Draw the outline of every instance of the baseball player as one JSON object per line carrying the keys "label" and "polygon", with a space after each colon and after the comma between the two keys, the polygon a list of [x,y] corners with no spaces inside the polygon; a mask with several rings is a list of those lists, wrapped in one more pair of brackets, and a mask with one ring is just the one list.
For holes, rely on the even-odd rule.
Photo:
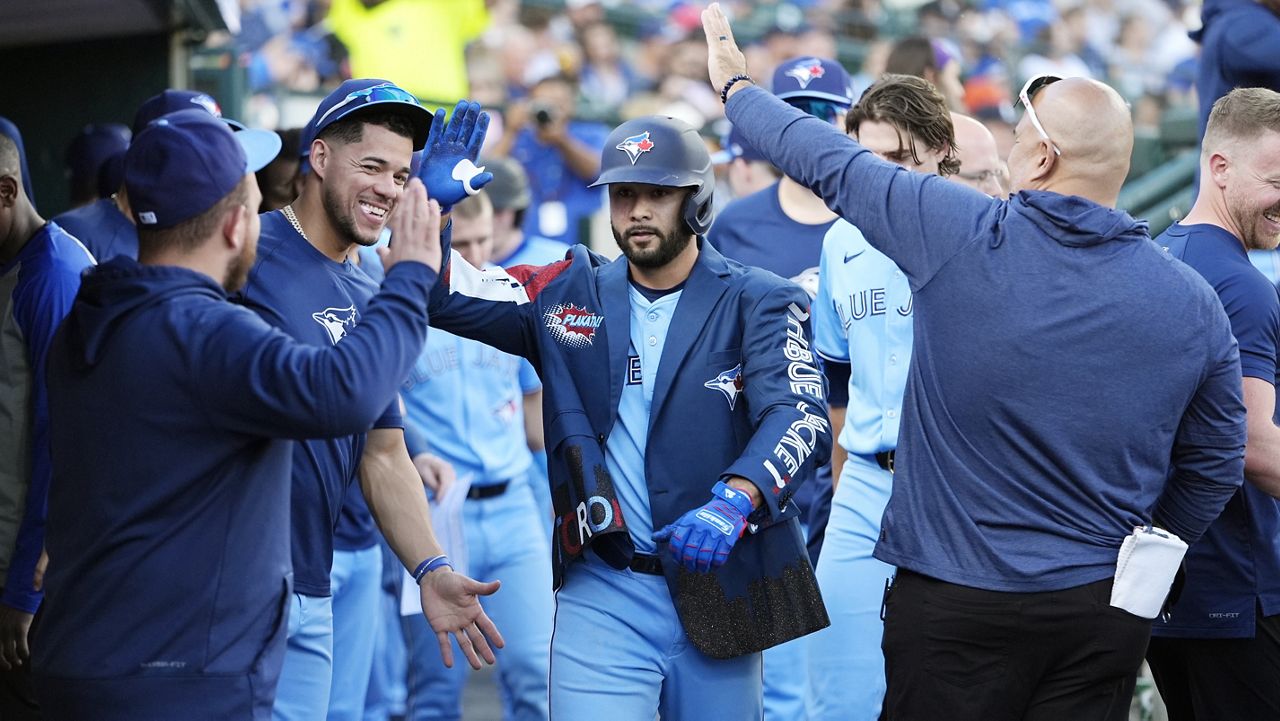
{"label": "baseball player", "polygon": [[[553,610],[550,549],[530,479],[533,457],[528,446],[523,412],[525,396],[538,394],[541,385],[528,362],[479,342],[436,329],[431,334],[422,355],[402,388],[407,422],[422,428],[433,452],[448,462],[459,477],[469,479],[467,497],[462,506],[462,524],[468,556],[467,573],[503,578],[504,592],[485,600],[486,611],[504,630],[505,647],[498,653],[498,680],[503,692],[504,718],[514,721],[534,721],[547,719],[548,648],[551,640]],[[461,717],[462,690],[468,674],[464,668],[444,669],[431,630],[420,614],[403,616],[404,635],[409,651],[407,718],[416,721]],[[493,244],[493,212],[487,190],[454,206],[451,216],[453,246],[467,263],[478,268],[487,267]]]}
{"label": "baseball player", "polygon": [[[894,262],[870,245],[856,226],[841,218],[830,228],[823,247],[819,287],[813,313],[815,344],[831,383],[830,412],[839,447],[833,462],[837,480],[822,553],[815,568],[831,617],[832,625],[808,638],[809,716],[812,721],[842,720],[873,721],[879,718],[885,686],[880,611],[883,593],[894,568],[872,556],[892,484],[892,470],[912,345],[913,301],[907,279]],[[957,164],[953,152],[955,141],[950,114],[940,93],[929,82],[914,76],[886,75],[869,87],[847,116],[845,131],[882,157],[911,170],[948,176]]]}
{"label": "baseball player", "polygon": [[[432,162],[449,162],[454,145],[474,156],[479,147],[463,147],[457,136],[468,119],[456,113],[448,128],[405,91],[384,79],[347,80],[321,102],[305,133],[309,167],[300,196],[291,206],[262,215],[262,238],[257,261],[237,299],[297,339],[315,346],[339,345],[359,322],[377,285],[348,259],[353,245],[374,245],[403,195],[414,149],[423,149],[432,130]],[[446,557],[409,558],[400,539],[428,521],[421,480],[406,451],[398,403],[392,402],[368,433],[300,442],[295,453],[291,523],[295,592],[290,619],[288,647],[274,711],[276,719],[313,719],[326,715],[332,678],[334,626],[330,576],[335,544],[335,528],[349,488],[358,476],[363,496],[384,535],[420,584],[429,573],[448,566]],[[479,628],[463,639],[461,648],[473,665],[480,665],[476,650],[491,663],[492,655]],[[374,636],[376,594],[362,596],[366,605],[344,614]],[[340,663],[358,664],[354,692],[362,697],[367,687],[372,648],[365,643],[363,657],[338,659]],[[451,180],[452,200],[426,185],[434,198],[446,205],[466,196],[462,182]],[[349,562],[382,565],[375,550]],[[472,173],[467,179],[481,185],[490,178]],[[363,570],[349,569],[352,577],[369,575]]]}
{"label": "baseball player", "polygon": [[[411,366],[426,332],[425,294],[434,281],[439,220],[418,183],[409,189],[394,225],[402,243],[386,255],[389,271],[382,291],[341,345],[323,347],[301,344],[225,298],[245,280],[257,244],[259,193],[252,173],[272,158],[280,146],[273,133],[249,130],[236,135],[203,111],[188,110],[161,117],[136,136],[126,158],[125,177],[139,229],[141,263],[120,256],[90,272],[49,353],[49,401],[54,472],[49,501],[47,595],[33,646],[37,689],[45,718],[135,721],[269,719],[290,621],[289,476],[295,438],[340,436],[366,429],[395,395],[397,380]],[[461,633],[474,623],[489,625],[474,595],[491,589],[444,569],[429,574],[431,616],[441,630]],[[394,538],[402,556],[438,555],[439,548],[427,524]]]}
{"label": "baseball player", "polygon": [[[818,269],[823,240],[837,218],[817,194],[785,176],[762,190],[731,202],[720,212],[708,233],[708,240],[725,256],[739,262],[769,270],[800,285],[812,299],[817,292],[819,279]],[[851,78],[836,60],[803,56],[783,61],[773,73],[772,92],[792,106],[841,126],[853,100]],[[771,721],[801,721],[805,718],[806,656],[802,639],[765,652],[766,670],[764,685],[765,718]],[[795,499],[802,512],[802,526],[812,510],[818,512],[818,533],[811,545],[820,549],[830,498],[824,491],[831,483],[830,468],[823,467],[812,484],[807,484]]]}
{"label": "baseball player", "polygon": [[624,255],[610,262],[579,245],[563,260],[548,266],[478,271],[454,254],[430,305],[439,327],[529,358],[544,381],[546,438],[557,521],[553,541],[557,612],[551,652],[550,711],[553,719],[605,714],[621,719],[760,719],[762,712],[760,651],[826,626],[826,616],[803,544],[793,494],[827,458],[830,445],[824,382],[808,344],[809,298],[794,284],[726,259],[702,238],[710,223],[714,179],[709,153],[694,129],[673,118],[647,116],[623,123],[608,136],[596,185],[608,187],[613,233]]}
{"label": "baseball player", "polygon": [[1202,143],[1200,181],[1197,200],[1186,217],[1154,240],[1193,268],[1213,286],[1227,312],[1240,353],[1243,390],[1249,426],[1242,486],[1186,558],[1186,583],[1168,618],[1156,622],[1146,656],[1172,721],[1207,721],[1211,719],[1280,719],[1280,611],[1280,467],[1280,428],[1275,424],[1277,349],[1280,344],[1280,299],[1270,281],[1250,264],[1245,250],[1274,250],[1280,239],[1280,93],[1262,88],[1235,89],[1215,102]]}
{"label": "baseball player", "polygon": [[34,574],[44,546],[46,505],[51,480],[50,421],[45,366],[55,331],[70,308],[80,283],[80,273],[95,262],[83,245],[60,226],[41,217],[24,189],[25,159],[17,129],[6,123],[0,125],[0,690],[0,716],[22,720],[39,716],[26,665],[29,657],[28,636],[43,595],[34,582]]}

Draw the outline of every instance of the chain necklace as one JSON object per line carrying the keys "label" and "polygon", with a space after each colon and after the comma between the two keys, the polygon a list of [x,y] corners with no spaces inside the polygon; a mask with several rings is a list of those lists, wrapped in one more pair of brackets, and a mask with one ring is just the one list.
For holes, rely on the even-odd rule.
{"label": "chain necklace", "polygon": [[310,242],[290,204],[281,209],[282,213],[299,235],[309,242]]}

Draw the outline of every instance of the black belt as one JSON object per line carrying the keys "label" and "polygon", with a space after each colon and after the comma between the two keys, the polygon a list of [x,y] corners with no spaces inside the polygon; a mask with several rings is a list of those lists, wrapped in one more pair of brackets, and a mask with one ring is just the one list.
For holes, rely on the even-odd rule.
{"label": "black belt", "polygon": [[662,564],[660,556],[640,553],[634,553],[629,565],[629,567],[633,572],[661,576],[663,575]]}
{"label": "black belt", "polygon": [[467,499],[472,500],[485,499],[495,497],[503,494],[508,488],[510,481],[505,481],[495,484],[480,486],[472,486],[468,488]]}
{"label": "black belt", "polygon": [[892,473],[894,472],[895,454],[894,450],[879,452],[875,454],[875,460],[882,469]]}

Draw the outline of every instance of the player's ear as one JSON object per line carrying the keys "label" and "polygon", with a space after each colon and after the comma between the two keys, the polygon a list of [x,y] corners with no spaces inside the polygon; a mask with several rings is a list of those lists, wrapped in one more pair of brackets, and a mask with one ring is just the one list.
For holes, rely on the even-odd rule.
{"label": "player's ear", "polygon": [[1221,188],[1225,188],[1230,169],[1230,159],[1220,152],[1215,152],[1210,155],[1208,162],[1209,174],[1214,184]]}
{"label": "player's ear", "polygon": [[1031,179],[1036,180],[1047,179],[1055,169],[1058,156],[1054,151],[1052,144],[1048,141],[1042,138],[1038,138],[1035,151],[1036,157],[1034,168]]}
{"label": "player's ear", "polygon": [[249,224],[249,209],[241,203],[234,203],[226,212],[223,217],[222,228],[222,235],[227,248],[237,252],[242,249],[246,241]]}
{"label": "player's ear", "polygon": [[308,156],[311,172],[316,173],[317,177],[323,179],[328,164],[332,159],[332,149],[326,141],[317,138],[312,143],[309,156]]}
{"label": "player's ear", "polygon": [[11,175],[0,175],[0,206],[11,208],[16,204],[20,189],[18,179]]}

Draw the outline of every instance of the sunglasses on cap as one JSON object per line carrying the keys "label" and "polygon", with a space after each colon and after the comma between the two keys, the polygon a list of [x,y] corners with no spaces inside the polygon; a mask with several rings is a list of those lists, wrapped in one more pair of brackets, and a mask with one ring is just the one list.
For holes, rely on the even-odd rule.
{"label": "sunglasses on cap", "polygon": [[393,101],[407,103],[420,107],[420,103],[414,95],[392,84],[388,83],[353,91],[342,100],[330,108],[316,120],[315,127],[322,127],[326,119],[346,106],[357,103],[362,105],[377,102]]}
{"label": "sunglasses on cap", "polygon": [[849,106],[824,100],[804,98],[790,98],[785,101],[794,107],[829,123],[833,123],[839,118],[840,114],[848,111]]}
{"label": "sunglasses on cap", "polygon": [[1062,77],[1048,74],[1044,74],[1029,78],[1019,93],[1019,100],[1026,109],[1026,113],[1032,124],[1042,138],[1048,142],[1056,155],[1061,156],[1060,150],[1046,132],[1035,111],[1032,100],[1037,92],[1049,85],[1063,79]]}

